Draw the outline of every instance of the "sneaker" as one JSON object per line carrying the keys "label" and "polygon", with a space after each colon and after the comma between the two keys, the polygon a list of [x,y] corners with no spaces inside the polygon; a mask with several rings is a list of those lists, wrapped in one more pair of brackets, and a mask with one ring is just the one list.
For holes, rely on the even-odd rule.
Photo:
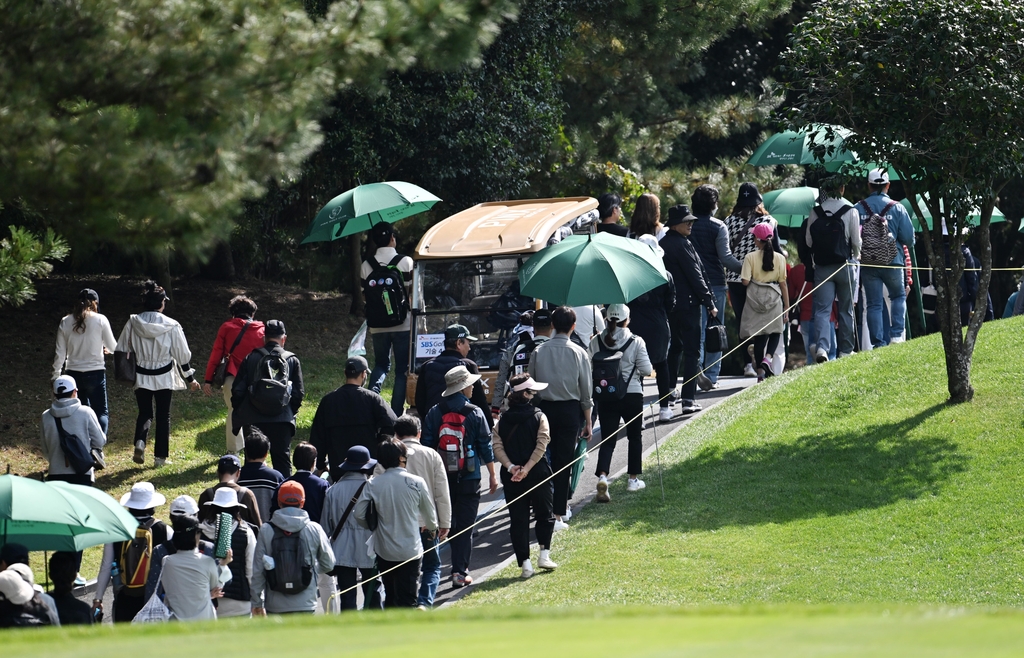
{"label": "sneaker", "polygon": [[707,376],[702,373],[697,373],[697,383],[701,390],[706,392],[711,390],[714,388],[714,384]]}
{"label": "sneaker", "polygon": [[762,375],[758,375],[757,378],[757,383],[763,383],[765,379],[766,378]]}
{"label": "sneaker", "polygon": [[145,444],[142,440],[138,440],[135,444],[133,459],[134,462],[138,464],[144,464],[144,458]]}
{"label": "sneaker", "polygon": [[550,557],[549,550],[541,550],[539,554],[538,565],[539,568],[547,570],[553,570],[557,568],[558,564],[552,561]]}
{"label": "sneaker", "polygon": [[752,363],[746,363],[744,367],[743,375],[746,377],[756,377],[757,374],[753,367]]}
{"label": "sneaker", "polygon": [[154,467],[157,468],[163,467],[167,465],[171,465],[173,463],[170,459],[166,458],[154,458]]}
{"label": "sneaker", "polygon": [[694,414],[702,410],[702,406],[692,401],[686,403],[684,402],[680,412],[684,415]]}
{"label": "sneaker", "polygon": [[521,579],[527,579],[533,576],[535,573],[532,566],[531,561],[528,559],[523,562],[521,569]]}
{"label": "sneaker", "polygon": [[815,362],[819,364],[823,363],[828,361],[828,354],[826,350],[820,347],[818,347],[815,353]]}
{"label": "sneaker", "polygon": [[471,576],[456,572],[452,574],[452,584],[453,588],[462,588],[472,584],[473,580]]}
{"label": "sneaker", "polygon": [[569,527],[567,523],[560,519],[556,518],[554,523],[553,530],[555,532],[563,530]]}
{"label": "sneaker", "polygon": [[681,395],[678,389],[674,389],[670,394],[668,398],[670,405],[676,403],[681,399]]}
{"label": "sneaker", "polygon": [[562,518],[566,521],[570,520],[573,516],[571,508],[570,509],[567,505],[566,512]]}
{"label": "sneaker", "polygon": [[602,475],[599,480],[596,486],[597,493],[596,496],[596,501],[605,503],[610,502],[610,496],[608,492],[608,486],[609,484],[606,476]]}
{"label": "sneaker", "polygon": [[659,412],[658,419],[661,422],[666,422],[670,421],[673,417],[673,413],[671,407],[662,407]]}
{"label": "sneaker", "polygon": [[902,333],[898,335],[891,336],[890,340],[890,344],[902,343],[905,342],[905,333]]}
{"label": "sneaker", "polygon": [[74,583],[74,587],[83,587],[87,584],[87,580],[80,574],[77,574]]}
{"label": "sneaker", "polygon": [[762,360],[761,367],[764,372],[764,376],[767,378],[775,375],[772,369],[772,361],[771,357],[766,357]]}
{"label": "sneaker", "polygon": [[633,492],[645,489],[646,485],[644,481],[643,481],[638,478],[629,478],[627,485],[627,492]]}

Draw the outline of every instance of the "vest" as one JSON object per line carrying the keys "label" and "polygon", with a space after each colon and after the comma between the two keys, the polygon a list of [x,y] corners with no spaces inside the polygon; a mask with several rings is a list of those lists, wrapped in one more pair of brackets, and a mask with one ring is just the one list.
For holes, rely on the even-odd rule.
{"label": "vest", "polygon": [[223,586],[224,597],[235,600],[250,601],[250,585],[245,573],[245,558],[247,546],[247,535],[245,531],[245,526],[250,524],[241,520],[231,536],[231,546],[233,558],[228,566],[233,578]]}
{"label": "vest", "polygon": [[522,465],[528,462],[536,447],[541,411],[530,404],[517,404],[510,407],[502,416],[499,422],[498,430],[506,455],[513,464]]}

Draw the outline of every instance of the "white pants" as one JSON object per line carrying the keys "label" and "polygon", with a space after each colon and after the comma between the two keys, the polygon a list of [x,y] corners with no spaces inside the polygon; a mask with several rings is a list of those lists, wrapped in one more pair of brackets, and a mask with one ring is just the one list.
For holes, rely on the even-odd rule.
{"label": "white pants", "polygon": [[244,437],[241,431],[237,434],[232,432],[232,415],[233,411],[231,403],[231,392],[235,376],[226,376],[222,391],[227,410],[226,433],[226,452],[236,454],[242,452],[244,445]]}

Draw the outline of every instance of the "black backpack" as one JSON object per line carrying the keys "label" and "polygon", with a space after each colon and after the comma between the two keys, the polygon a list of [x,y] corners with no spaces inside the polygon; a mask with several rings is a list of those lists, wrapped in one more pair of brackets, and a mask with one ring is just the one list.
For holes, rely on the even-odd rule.
{"label": "black backpack", "polygon": [[621,366],[622,359],[625,351],[634,341],[633,336],[618,350],[613,352],[603,347],[592,357],[593,397],[599,401],[620,400],[626,395],[628,385],[636,371],[636,363],[628,377],[623,377]]}
{"label": "black backpack", "polygon": [[492,304],[491,311],[488,316],[488,322],[497,329],[512,330],[519,324],[521,313],[534,308],[535,300],[521,294],[519,281],[515,280],[503,294]]}
{"label": "black backpack", "polygon": [[274,568],[266,571],[266,577],[269,588],[274,591],[285,594],[297,594],[305,590],[312,581],[312,570],[310,566],[305,565],[301,532],[289,533],[274,525],[274,534],[271,544],[270,556],[274,559]]}
{"label": "black backpack", "polygon": [[810,232],[813,243],[811,247],[814,263],[818,265],[828,265],[846,263],[849,259],[851,254],[843,217],[853,206],[846,204],[835,213],[830,215],[820,204],[813,209],[817,219],[810,226]]}
{"label": "black backpack", "polygon": [[60,447],[65,456],[66,465],[71,467],[77,474],[86,474],[94,465],[94,459],[90,448],[75,434],[70,433],[63,429],[61,419],[52,416],[57,428],[59,439]]}
{"label": "black backpack", "polygon": [[264,347],[253,351],[261,355],[253,372],[248,389],[248,395],[251,405],[261,414],[267,416],[275,416],[281,412],[290,404],[292,385],[290,381],[290,368],[288,362],[291,353],[277,348],[269,350]]}
{"label": "black backpack", "polygon": [[398,326],[405,321],[408,311],[408,302],[405,286],[405,273],[398,269],[398,264],[405,257],[398,254],[388,263],[383,265],[374,260],[365,261],[373,267],[370,273],[363,282],[365,302],[365,310],[367,325],[372,328],[382,328]]}
{"label": "black backpack", "polygon": [[532,335],[525,331],[519,334],[519,339],[517,344],[513,351],[508,370],[508,381],[517,375],[526,373],[529,363],[530,357],[537,347],[537,343]]}

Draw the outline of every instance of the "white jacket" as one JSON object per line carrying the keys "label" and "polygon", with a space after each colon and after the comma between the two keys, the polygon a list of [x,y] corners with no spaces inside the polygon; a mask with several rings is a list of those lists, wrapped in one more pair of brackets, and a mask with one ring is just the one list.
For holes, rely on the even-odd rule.
{"label": "white jacket", "polygon": [[137,315],[130,316],[121,333],[116,346],[117,351],[128,351],[136,353],[136,366],[151,370],[161,369],[171,364],[170,369],[160,375],[136,373],[135,389],[160,390],[182,390],[186,388],[185,380],[194,376],[194,371],[189,364],[191,354],[181,326],[178,322],[157,311],[148,311]]}
{"label": "white jacket", "polygon": [[84,333],[74,331],[75,317],[70,314],[64,317],[59,325],[56,340],[56,352],[51,380],[55,380],[59,376],[66,363],[67,370],[75,372],[91,372],[105,369],[103,348],[114,351],[116,343],[108,320],[104,315],[87,311],[84,318]]}
{"label": "white jacket", "polygon": [[602,350],[615,352],[621,349],[629,339],[633,337],[633,342],[623,352],[620,368],[624,376],[628,376],[632,371],[633,375],[628,384],[626,393],[643,393],[643,378],[652,374],[653,368],[643,338],[634,334],[627,328],[618,328],[613,346],[608,346],[604,343],[605,331],[593,337],[589,351],[591,359],[598,352]]}

